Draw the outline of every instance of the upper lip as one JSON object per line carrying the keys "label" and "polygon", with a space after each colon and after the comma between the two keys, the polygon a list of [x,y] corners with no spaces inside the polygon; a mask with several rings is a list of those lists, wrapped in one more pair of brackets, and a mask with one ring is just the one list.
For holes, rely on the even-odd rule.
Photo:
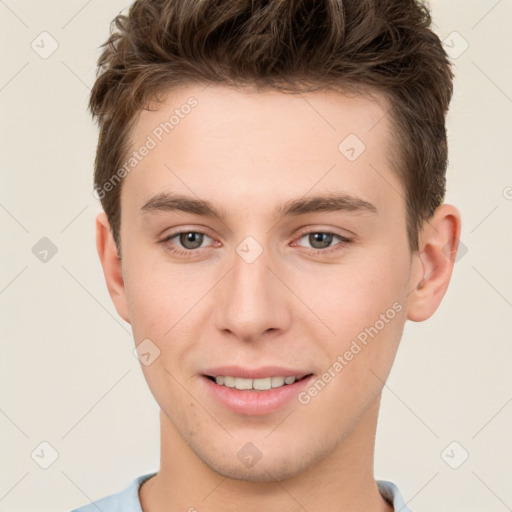
{"label": "upper lip", "polygon": [[267,366],[251,369],[251,368],[236,366],[223,366],[204,370],[204,375],[212,377],[223,376],[228,376],[252,379],[258,379],[277,376],[286,377],[292,377],[301,378],[310,374],[311,372],[304,371],[303,369],[295,369],[276,366]]}

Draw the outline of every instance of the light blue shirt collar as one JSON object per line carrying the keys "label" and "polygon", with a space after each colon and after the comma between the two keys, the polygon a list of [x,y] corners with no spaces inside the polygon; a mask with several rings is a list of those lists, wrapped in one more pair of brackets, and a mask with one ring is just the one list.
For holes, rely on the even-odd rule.
{"label": "light blue shirt collar", "polygon": [[[72,510],[71,512],[143,512],[141,506],[138,491],[143,482],[156,474],[156,472],[145,474],[136,478],[124,489],[118,493],[110,495],[77,509]],[[394,483],[384,480],[376,480],[379,491],[383,497],[387,501],[394,507],[394,512],[412,512],[407,506],[398,488]]]}

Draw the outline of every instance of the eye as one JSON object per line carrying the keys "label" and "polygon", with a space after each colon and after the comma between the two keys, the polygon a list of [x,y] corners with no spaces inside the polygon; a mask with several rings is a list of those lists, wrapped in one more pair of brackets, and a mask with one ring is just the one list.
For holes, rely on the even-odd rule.
{"label": "eye", "polygon": [[183,232],[178,234],[178,239],[181,244],[187,249],[196,249],[201,246],[205,236],[207,236],[205,233],[190,231],[188,232]]}
{"label": "eye", "polygon": [[[164,244],[167,249],[173,253],[186,256],[191,256],[198,252],[202,245],[205,238],[211,239],[206,233],[198,231],[188,230],[190,231],[183,231],[172,234],[163,239],[160,243]],[[181,249],[180,246],[176,247],[176,243],[171,241],[176,238],[183,249]]]}
{"label": "eye", "polygon": [[[335,233],[318,231],[309,231],[301,234],[299,240],[306,238],[311,245],[311,251],[315,253],[323,253],[336,251],[341,249],[351,242],[351,239]],[[340,240],[339,244],[335,244],[333,249],[332,242],[336,239]]]}

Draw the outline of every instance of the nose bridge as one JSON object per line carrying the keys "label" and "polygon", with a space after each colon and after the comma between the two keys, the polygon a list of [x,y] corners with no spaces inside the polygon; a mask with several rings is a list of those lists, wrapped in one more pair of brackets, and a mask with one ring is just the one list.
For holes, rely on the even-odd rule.
{"label": "nose bridge", "polygon": [[268,267],[272,267],[272,256],[265,243],[261,243],[252,236],[247,236],[235,249],[232,269],[227,276],[222,288],[222,297],[217,306],[217,327],[222,330],[228,329],[241,338],[248,339],[255,339],[268,330],[282,327],[286,317],[284,309],[284,298],[275,277]]}

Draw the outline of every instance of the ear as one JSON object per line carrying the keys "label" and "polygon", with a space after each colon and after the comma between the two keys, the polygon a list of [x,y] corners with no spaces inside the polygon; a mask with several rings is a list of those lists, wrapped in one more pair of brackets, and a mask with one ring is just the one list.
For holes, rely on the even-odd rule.
{"label": "ear", "polygon": [[459,211],[454,206],[447,204],[442,204],[436,210],[431,218],[425,224],[420,237],[419,250],[413,257],[417,258],[416,265],[416,287],[411,293],[407,308],[407,319],[418,322],[423,321],[431,317],[440,304],[448,287],[457,253],[461,228],[461,220]]}
{"label": "ear", "polygon": [[102,265],[107,288],[118,313],[126,322],[130,323],[128,312],[125,289],[122,272],[122,264],[121,260],[118,256],[117,249],[111,231],[109,222],[105,212],[100,212],[96,218],[96,244],[99,257]]}

